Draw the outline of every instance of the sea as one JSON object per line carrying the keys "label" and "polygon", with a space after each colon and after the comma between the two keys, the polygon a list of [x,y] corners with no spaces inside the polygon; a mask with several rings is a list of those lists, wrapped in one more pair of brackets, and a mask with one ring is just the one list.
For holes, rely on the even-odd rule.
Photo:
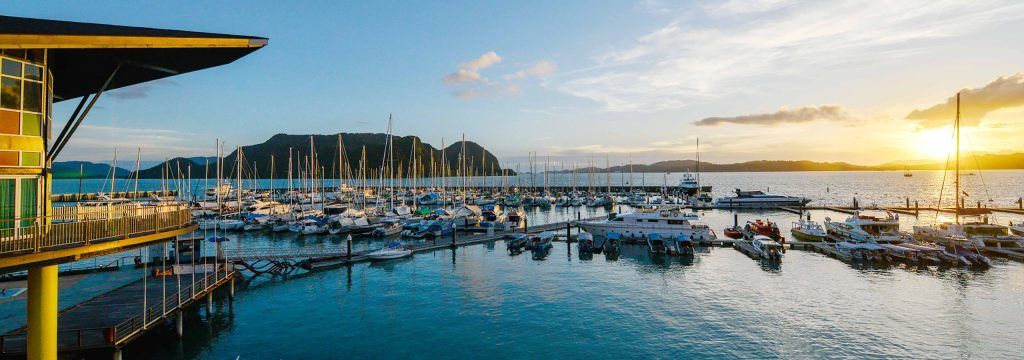
{"label": "sea", "polygon": [[[486,358],[497,359],[569,358],[573,359],[672,358],[756,359],[797,358],[876,359],[1024,359],[1024,264],[1000,258],[987,270],[907,266],[869,267],[851,265],[814,252],[789,250],[780,264],[762,263],[728,247],[701,248],[694,258],[651,257],[643,245],[626,245],[619,256],[580,254],[575,245],[557,241],[547,258],[508,254],[502,241],[491,243],[420,253],[402,260],[368,263],[274,277],[262,275],[238,282],[234,299],[219,293],[209,316],[198,306],[185,313],[185,336],[178,340],[169,324],[123,349],[125,358],[176,359]],[[915,171],[910,178],[898,172],[701,173],[701,184],[713,187],[713,197],[727,196],[737,188],[812,198],[812,205],[849,206],[855,197],[861,205],[893,206],[916,202],[928,208],[952,197],[952,179],[941,171]],[[1024,171],[1008,170],[961,176],[964,203],[1015,209],[1024,189]],[[61,279],[60,308],[65,308],[143,276],[126,266],[122,271]],[[583,190],[607,185],[675,185],[683,175],[677,174],[618,174],[548,174],[548,186],[577,186]],[[785,235],[799,215],[777,210],[699,210],[700,218],[718,232],[738,221],[765,219],[777,222]],[[340,236],[298,236],[288,233],[231,233],[227,246],[291,247],[342,243]],[[630,208],[577,208],[527,209],[531,225],[605,215]],[[24,298],[0,299],[0,330],[7,331],[24,325]],[[543,186],[542,174],[470,179],[476,184]],[[943,217],[924,211],[920,216],[900,215],[902,230]],[[58,180],[52,185],[55,193],[79,191],[79,180]],[[840,220],[850,215],[827,210],[812,210],[810,218]],[[381,247],[382,240],[357,236],[355,250]],[[110,187],[103,180],[83,180],[80,187],[87,193]],[[1001,223],[1024,221],[1024,216],[995,212],[992,220]],[[175,186],[155,180],[139,180],[140,191]],[[180,187],[199,194],[209,183],[195,180]],[[119,179],[114,188],[123,192],[130,182]],[[265,187],[271,183],[263,179],[248,186]]]}

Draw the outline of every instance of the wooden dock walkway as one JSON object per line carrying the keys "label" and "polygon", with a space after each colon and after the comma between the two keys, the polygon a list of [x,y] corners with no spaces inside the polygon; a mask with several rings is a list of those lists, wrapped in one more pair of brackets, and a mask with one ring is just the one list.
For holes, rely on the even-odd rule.
{"label": "wooden dock walkway", "polygon": [[[228,270],[226,274],[221,265],[216,273],[197,274],[194,284],[191,274],[182,274],[180,288],[177,276],[150,276],[133,282],[60,311],[58,315],[58,353],[108,348],[115,351],[162,323],[171,319],[183,309],[207,297],[209,301],[213,291],[226,285],[233,286],[234,270]],[[26,327],[0,335],[0,356],[17,355],[26,353]]]}

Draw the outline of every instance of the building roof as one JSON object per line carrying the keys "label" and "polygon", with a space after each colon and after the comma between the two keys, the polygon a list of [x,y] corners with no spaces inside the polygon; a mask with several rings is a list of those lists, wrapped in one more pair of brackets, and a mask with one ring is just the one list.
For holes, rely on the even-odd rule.
{"label": "building roof", "polygon": [[54,101],[70,99],[96,92],[119,63],[123,65],[109,86],[109,90],[230,63],[266,45],[268,39],[257,37],[75,22],[0,16],[0,49],[48,49],[48,63],[54,77]]}

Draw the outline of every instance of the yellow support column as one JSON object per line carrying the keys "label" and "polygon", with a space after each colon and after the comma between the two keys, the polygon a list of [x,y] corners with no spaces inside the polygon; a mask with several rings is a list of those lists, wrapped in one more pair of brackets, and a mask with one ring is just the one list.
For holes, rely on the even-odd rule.
{"label": "yellow support column", "polygon": [[58,265],[31,267],[28,272],[28,301],[27,308],[28,346],[28,360],[55,360],[57,356],[57,325],[58,303]]}

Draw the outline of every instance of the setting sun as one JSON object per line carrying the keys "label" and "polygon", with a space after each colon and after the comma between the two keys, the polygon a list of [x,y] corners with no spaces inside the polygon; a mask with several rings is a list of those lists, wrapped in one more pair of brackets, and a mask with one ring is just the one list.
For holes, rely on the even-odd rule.
{"label": "setting sun", "polygon": [[[954,145],[951,128],[946,128],[923,130],[917,133],[911,144],[914,147],[910,149],[915,155],[932,159],[942,159],[946,158],[948,154],[954,150]],[[962,144],[962,147],[966,144]]]}

